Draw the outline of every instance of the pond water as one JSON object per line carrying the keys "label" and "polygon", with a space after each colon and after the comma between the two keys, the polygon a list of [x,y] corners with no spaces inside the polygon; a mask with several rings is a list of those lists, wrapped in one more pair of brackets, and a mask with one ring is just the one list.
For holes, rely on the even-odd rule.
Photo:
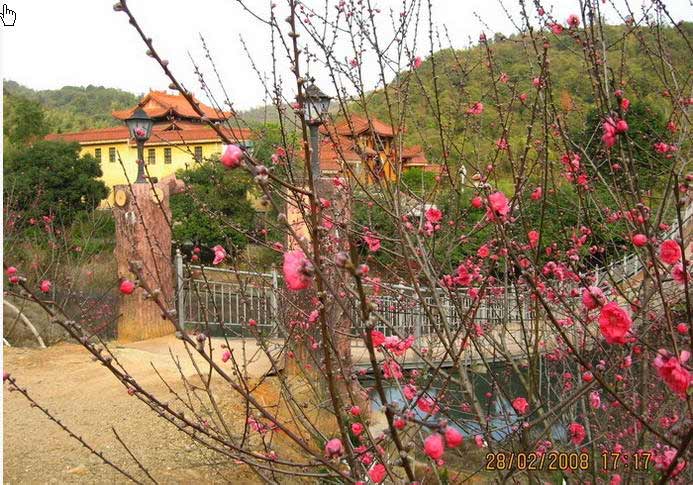
{"label": "pond water", "polygon": [[[522,385],[516,374],[505,364],[492,364],[489,373],[468,371],[468,375],[473,384],[475,395],[489,418],[488,436],[495,441],[501,442],[514,432],[523,420],[512,407],[511,400],[519,396],[527,397]],[[459,385],[451,382],[445,389],[445,403],[455,403],[455,407],[441,406],[440,412],[432,416],[416,407],[412,409],[416,418],[433,424],[442,419],[448,419],[450,425],[456,428],[466,437],[474,437],[482,432],[468,399],[464,397]],[[385,381],[389,384],[385,389],[387,402],[399,404],[400,409],[406,406],[407,401],[402,392],[401,388],[392,381]],[[567,439],[567,431],[564,425],[557,424],[552,427],[550,435],[553,440],[562,441]],[[378,392],[372,389],[370,395],[372,411],[379,411],[382,405]],[[441,384],[435,381],[427,391],[427,395],[434,400],[442,390]],[[367,376],[361,379],[361,384],[367,388],[372,388],[375,384],[373,377]],[[502,384],[504,393],[493,389],[492,380],[490,373]],[[453,369],[447,369],[453,375],[457,375]],[[417,389],[422,390],[421,385],[417,385]],[[463,406],[466,401],[470,406]],[[426,378],[419,381],[426,382]]]}

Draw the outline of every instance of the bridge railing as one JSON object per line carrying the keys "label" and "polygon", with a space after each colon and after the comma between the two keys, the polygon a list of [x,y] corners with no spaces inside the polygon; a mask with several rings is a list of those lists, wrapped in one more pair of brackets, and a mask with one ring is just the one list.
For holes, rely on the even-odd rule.
{"label": "bridge railing", "polygon": [[[608,279],[608,275],[610,274],[614,282],[619,283],[627,280],[633,277],[639,273],[644,269],[640,256],[636,253],[632,253],[623,256],[622,259],[615,261],[604,267],[594,269],[598,284]],[[693,203],[688,203],[685,208],[681,218],[685,229],[693,220]],[[676,219],[666,232],[661,235],[662,239],[676,238],[679,234],[679,228],[678,219]]]}
{"label": "bridge railing", "polygon": [[[176,257],[177,292],[177,309],[183,325],[217,328],[223,326],[228,334],[235,336],[251,336],[248,323],[251,319],[257,321],[257,328],[273,338],[283,335],[279,317],[282,307],[281,275],[275,271],[268,273],[251,272],[194,265],[183,266],[182,256],[178,253]],[[440,327],[444,317],[451,329],[457,329],[464,320],[470,308],[475,307],[476,301],[465,294],[436,289],[419,288],[420,298],[412,286],[380,284],[382,294],[374,298],[379,313],[386,323],[377,323],[376,328],[385,334],[414,335],[418,337],[436,335],[436,327]],[[489,288],[488,294],[473,312],[471,321],[482,324],[517,323],[531,320],[530,308],[524,299],[518,300],[514,291],[507,292],[501,288]],[[441,308],[442,316],[436,307]],[[357,311],[354,307],[354,317]]]}

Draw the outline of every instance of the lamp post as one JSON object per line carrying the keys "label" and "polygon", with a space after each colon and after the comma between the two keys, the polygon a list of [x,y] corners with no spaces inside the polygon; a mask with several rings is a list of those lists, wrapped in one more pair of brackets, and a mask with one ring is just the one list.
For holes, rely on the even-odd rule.
{"label": "lamp post", "polygon": [[311,171],[314,181],[318,180],[321,174],[319,156],[319,127],[322,123],[328,111],[331,98],[321,91],[313,82],[305,87],[303,108],[304,110],[304,119],[309,127],[311,148]]}
{"label": "lamp post", "polygon": [[153,124],[152,120],[142,108],[138,107],[133,113],[131,117],[125,120],[130,136],[137,142],[137,155],[138,171],[135,183],[146,183],[144,167],[144,143],[150,138]]}

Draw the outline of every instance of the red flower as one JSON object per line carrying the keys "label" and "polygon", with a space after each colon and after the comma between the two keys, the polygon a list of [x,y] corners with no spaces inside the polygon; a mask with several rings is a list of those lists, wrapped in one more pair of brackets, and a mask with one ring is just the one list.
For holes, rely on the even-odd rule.
{"label": "red flower", "polygon": [[558,35],[562,34],[563,30],[563,26],[557,23],[554,23],[550,25],[550,27],[551,31],[556,35]]}
{"label": "red flower", "polygon": [[415,70],[416,69],[420,68],[423,62],[420,56],[417,56],[413,59],[412,66]]}
{"label": "red flower", "polygon": [[580,445],[584,440],[586,436],[586,432],[584,426],[578,423],[571,423],[568,428],[569,432],[571,436],[571,442],[576,445]]}
{"label": "red flower", "polygon": [[363,431],[364,430],[364,426],[360,423],[354,423],[351,425],[351,429],[353,433],[355,436],[359,436]]}
{"label": "red flower", "polygon": [[382,332],[376,330],[372,330],[371,333],[371,337],[372,343],[374,348],[383,345],[385,342],[386,338]]}
{"label": "red flower", "polygon": [[432,224],[434,224],[438,222],[442,219],[442,212],[438,209],[435,207],[431,207],[426,211],[425,216],[426,220]]}
{"label": "red flower", "polygon": [[445,430],[445,439],[446,445],[450,448],[455,448],[461,445],[463,441],[463,437],[461,433],[456,429],[448,425]]}
{"label": "red flower", "polygon": [[381,463],[377,463],[368,473],[369,477],[374,483],[378,484],[382,482],[385,478],[387,474],[387,468]]}
{"label": "red flower", "polygon": [[49,280],[42,280],[40,283],[39,287],[41,292],[46,293],[47,293],[51,290],[52,284]]}
{"label": "red flower", "polygon": [[680,358],[677,358],[664,349],[660,349],[657,356],[654,361],[654,365],[657,370],[658,375],[663,379],[670,389],[683,398],[685,397],[689,386],[693,380],[691,373],[682,366],[690,357],[690,353],[686,351],[681,352]]}
{"label": "red flower", "polygon": [[580,20],[578,16],[574,14],[572,14],[568,17],[567,21],[568,25],[572,28],[576,28],[580,25]]}
{"label": "red flower", "polygon": [[529,409],[529,404],[525,398],[523,397],[516,397],[512,402],[512,406],[518,414],[525,414]]}
{"label": "red flower", "polygon": [[681,259],[682,253],[680,246],[677,241],[669,239],[662,242],[660,249],[660,258],[664,263],[672,265],[676,263]]}
{"label": "red flower", "polygon": [[443,437],[438,433],[435,433],[430,435],[425,439],[424,444],[424,450],[427,455],[432,459],[437,460],[441,458],[444,454],[445,446],[443,441]]}
{"label": "red flower", "polygon": [[135,283],[129,280],[125,279],[120,283],[120,285],[119,289],[122,294],[128,295],[132,294],[135,288]]}
{"label": "red flower", "polygon": [[602,307],[599,319],[600,330],[606,340],[609,344],[617,343],[621,344],[626,343],[625,337],[632,325],[632,321],[628,312],[618,305],[618,303],[612,301]]}

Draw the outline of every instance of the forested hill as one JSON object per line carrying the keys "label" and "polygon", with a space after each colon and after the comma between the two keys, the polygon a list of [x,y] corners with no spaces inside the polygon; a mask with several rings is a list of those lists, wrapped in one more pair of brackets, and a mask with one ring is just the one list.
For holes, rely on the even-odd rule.
{"label": "forested hill", "polygon": [[[481,138],[475,138],[474,148],[484,154],[492,150],[500,133],[485,49],[475,46],[464,50],[443,49],[426,58],[414,73],[404,72],[390,84],[393,93],[397,93],[396,86],[408,84],[406,99],[404,103],[406,137],[409,143],[423,143],[434,160],[440,156],[438,122],[432,113],[435,112],[433,67],[434,63],[443,123],[456,146],[464,146],[462,139],[466,119],[465,112],[474,101],[482,101],[486,108],[483,114],[475,119],[479,122]],[[643,103],[648,111],[652,110],[662,117],[666,117],[669,103],[664,102],[661,89],[652,88],[661,85],[662,60],[657,57],[654,47],[660,41],[668,55],[671,67],[677,74],[677,82],[690,91],[693,60],[689,46],[681,34],[671,27],[662,27],[657,33],[644,26],[626,35],[629,28],[622,24],[604,27],[608,60],[618,83],[621,75],[618,67],[623,59],[622,89],[632,102]],[[529,39],[513,36],[506,38],[498,34],[488,38],[494,62],[494,75],[496,79],[504,72],[508,78],[507,84],[498,83],[499,96],[506,109],[515,92],[515,100],[512,105],[513,119],[508,142],[522,141],[536,91],[531,82],[539,72],[536,55]],[[559,109],[565,113],[571,128],[579,130],[594,107],[593,91],[590,78],[586,75],[582,48],[566,30],[561,35],[545,34],[551,46],[548,52],[554,99]],[[371,93],[367,98],[369,113],[391,123],[383,90]],[[682,22],[678,27],[688,39],[693,39],[693,22]],[[521,93],[527,93],[527,101],[523,104],[519,100]],[[638,38],[653,49],[649,54]],[[390,100],[399,98],[390,94]]]}
{"label": "forested hill", "polygon": [[3,86],[5,101],[12,103],[12,97],[19,98],[38,103],[45,113],[45,118],[48,130],[52,132],[63,132],[116,125],[117,121],[111,117],[111,111],[134,106],[138,101],[140,96],[118,89],[91,85],[84,87],[66,86],[56,90],[34,90],[10,80],[3,80]]}

